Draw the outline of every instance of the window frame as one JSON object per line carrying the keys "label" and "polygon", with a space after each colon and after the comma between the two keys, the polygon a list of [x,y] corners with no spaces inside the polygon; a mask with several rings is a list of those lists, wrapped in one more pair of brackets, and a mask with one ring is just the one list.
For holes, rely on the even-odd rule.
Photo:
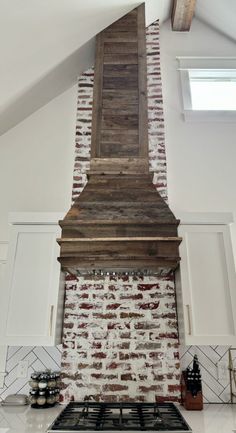
{"label": "window frame", "polygon": [[189,74],[189,70],[224,70],[228,71],[232,70],[236,71],[236,57],[176,57],[180,74],[183,104],[183,116],[185,121],[190,122],[236,122],[236,110],[197,110],[192,108]]}

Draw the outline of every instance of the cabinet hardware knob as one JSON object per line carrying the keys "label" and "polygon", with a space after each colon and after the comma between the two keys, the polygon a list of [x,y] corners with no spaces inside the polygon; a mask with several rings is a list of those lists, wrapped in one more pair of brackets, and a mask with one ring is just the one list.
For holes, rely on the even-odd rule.
{"label": "cabinet hardware knob", "polygon": [[49,336],[52,336],[52,332],[53,318],[54,309],[54,305],[51,305],[50,312],[50,316],[49,331]]}
{"label": "cabinet hardware knob", "polygon": [[186,306],[187,310],[188,322],[188,335],[191,335],[192,334],[191,325],[190,309],[190,305],[188,303]]}

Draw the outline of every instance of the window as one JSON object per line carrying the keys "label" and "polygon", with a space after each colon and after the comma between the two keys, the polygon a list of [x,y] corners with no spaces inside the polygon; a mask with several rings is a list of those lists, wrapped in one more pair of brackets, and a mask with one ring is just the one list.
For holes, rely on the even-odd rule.
{"label": "window", "polygon": [[236,121],[236,59],[228,58],[190,58],[182,57],[178,58],[182,89],[183,99],[184,115],[185,121]]}

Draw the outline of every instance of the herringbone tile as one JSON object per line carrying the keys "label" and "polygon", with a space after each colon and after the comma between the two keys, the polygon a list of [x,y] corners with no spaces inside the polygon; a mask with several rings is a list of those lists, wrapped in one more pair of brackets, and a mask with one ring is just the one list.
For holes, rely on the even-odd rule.
{"label": "herringbone tile", "polygon": [[[60,370],[61,360],[61,346],[55,347],[8,347],[6,370],[6,375],[4,383],[4,387],[0,389],[0,396],[3,400],[7,395],[15,393],[23,393],[28,394],[29,390],[28,382],[31,374],[35,371],[42,371],[46,369],[56,370]],[[27,378],[17,378],[17,369],[19,361],[23,360],[23,359],[28,361],[29,365],[28,370],[28,374]]]}

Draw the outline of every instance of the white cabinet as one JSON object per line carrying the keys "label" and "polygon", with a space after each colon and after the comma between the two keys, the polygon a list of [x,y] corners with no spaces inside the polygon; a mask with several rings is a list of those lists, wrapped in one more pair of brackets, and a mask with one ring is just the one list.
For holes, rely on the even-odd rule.
{"label": "white cabinet", "polygon": [[236,345],[236,285],[235,268],[231,243],[231,239],[229,226],[225,224],[182,224],[179,228],[179,234],[183,239],[180,248],[180,253],[181,261],[180,268],[176,275],[177,305],[179,326],[180,342],[186,345]]}
{"label": "white cabinet", "polygon": [[39,216],[23,214],[18,216],[14,215],[14,223],[11,227],[11,231],[4,283],[2,287],[0,311],[0,344],[15,345],[53,345],[61,343],[62,316],[63,312],[64,290],[63,278],[60,273],[60,265],[57,259],[60,250],[55,238],[60,237],[60,230],[56,213],[54,220],[51,213],[49,218],[44,214]]}

